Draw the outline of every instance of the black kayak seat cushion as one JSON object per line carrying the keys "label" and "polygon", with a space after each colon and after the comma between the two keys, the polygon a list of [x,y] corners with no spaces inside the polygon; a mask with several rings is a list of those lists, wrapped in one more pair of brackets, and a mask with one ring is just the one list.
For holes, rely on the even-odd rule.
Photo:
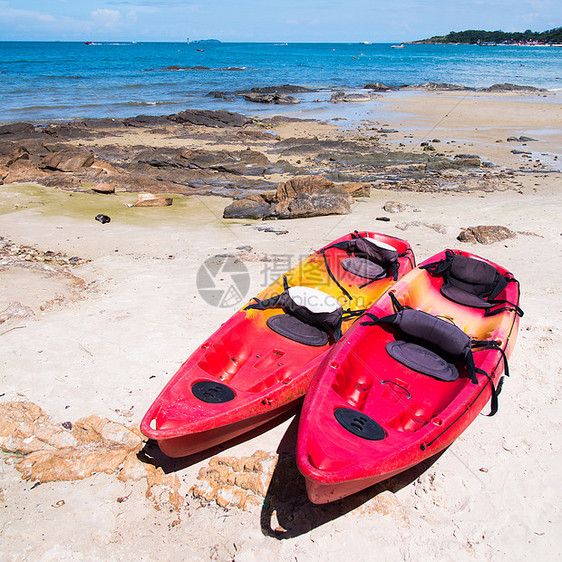
{"label": "black kayak seat cushion", "polygon": [[386,349],[389,355],[397,361],[409,368],[420,373],[431,376],[437,379],[449,382],[459,379],[459,374],[458,370],[454,364],[449,362],[433,351],[415,343],[398,340],[387,344]]}
{"label": "black kayak seat cushion", "polygon": [[371,280],[376,280],[381,279],[387,276],[385,268],[367,259],[358,257],[353,257],[342,260],[341,264],[342,268],[356,276]]}
{"label": "black kayak seat cushion", "polygon": [[[248,305],[245,309],[253,309],[264,310],[272,308],[282,308],[286,315],[290,316],[311,328],[315,328],[332,336],[334,341],[338,341],[342,335],[341,329],[343,314],[343,308],[334,297],[317,289],[303,286],[294,286],[286,289],[280,294],[262,301],[254,297],[255,302]],[[299,324],[285,320],[272,320],[273,324],[266,322],[271,329],[283,335],[291,333],[296,337],[303,338],[295,334],[303,332],[302,327],[296,328]],[[288,326],[294,326],[294,330]]]}
{"label": "black kayak seat cushion", "polygon": [[329,340],[328,334],[324,331],[316,327],[306,323],[294,316],[287,314],[282,314],[269,317],[266,321],[267,326],[276,333],[284,337],[302,344],[317,347],[321,347],[327,344]]}
{"label": "black kayak seat cushion", "polygon": [[441,294],[453,302],[475,308],[487,309],[494,305],[493,301],[507,287],[507,281],[494,266],[479,259],[469,257],[447,251],[446,256],[442,261],[423,267],[432,275],[443,277],[443,284],[441,288]]}
{"label": "black kayak seat cushion", "polygon": [[453,284],[448,284],[444,283],[440,290],[441,294],[450,300],[456,303],[474,308],[487,309],[491,308],[493,304],[473,293],[458,287]]}

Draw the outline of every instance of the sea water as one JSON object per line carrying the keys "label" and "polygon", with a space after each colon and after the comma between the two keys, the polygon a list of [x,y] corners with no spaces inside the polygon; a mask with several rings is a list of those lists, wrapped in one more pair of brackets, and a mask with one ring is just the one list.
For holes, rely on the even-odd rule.
{"label": "sea water", "polygon": [[[333,90],[362,90],[366,83],[381,82],[393,87],[434,82],[453,83],[475,88],[487,87],[495,83],[512,83],[556,90],[562,88],[562,47],[546,47],[447,45],[407,45],[403,48],[393,48],[391,44],[195,43],[128,43],[0,42],[0,122],[27,121],[38,122],[103,117],[124,117],[142,114],[165,115],[191,108],[202,109],[223,109],[249,114],[290,111],[307,112],[327,103]],[[248,102],[234,95],[230,100],[208,96],[210,91],[239,92],[253,88],[283,84],[294,84],[317,90],[313,93],[297,94],[302,103],[298,106],[270,106]]]}

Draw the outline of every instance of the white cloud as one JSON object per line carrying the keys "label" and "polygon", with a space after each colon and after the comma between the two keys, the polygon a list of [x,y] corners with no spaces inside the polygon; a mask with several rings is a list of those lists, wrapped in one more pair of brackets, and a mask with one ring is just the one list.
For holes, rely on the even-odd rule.
{"label": "white cloud", "polygon": [[117,10],[99,9],[92,12],[91,13],[92,18],[96,24],[98,24],[108,28],[116,26],[121,20],[121,13]]}

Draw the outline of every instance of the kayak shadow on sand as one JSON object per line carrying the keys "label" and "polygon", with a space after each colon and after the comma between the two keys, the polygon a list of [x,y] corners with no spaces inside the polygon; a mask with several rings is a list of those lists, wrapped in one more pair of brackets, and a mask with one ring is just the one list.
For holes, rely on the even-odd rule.
{"label": "kayak shadow on sand", "polygon": [[221,454],[226,450],[236,445],[256,437],[272,429],[290,418],[299,412],[303,400],[296,402],[295,406],[267,423],[260,426],[231,440],[194,454],[179,458],[173,458],[166,455],[161,451],[156,441],[149,438],[140,452],[136,456],[143,462],[161,468],[166,475],[186,468],[210,458]]}
{"label": "kayak shadow on sand", "polygon": [[356,509],[385,491],[396,492],[413,482],[427,470],[441,455],[443,451],[402,473],[344,499],[323,505],[315,505],[307,497],[305,479],[298,470],[296,462],[296,449],[299,419],[298,414],[291,423],[281,441],[277,450],[279,458],[266,494],[260,516],[261,529],[265,535],[279,539],[290,539],[306,533]]}

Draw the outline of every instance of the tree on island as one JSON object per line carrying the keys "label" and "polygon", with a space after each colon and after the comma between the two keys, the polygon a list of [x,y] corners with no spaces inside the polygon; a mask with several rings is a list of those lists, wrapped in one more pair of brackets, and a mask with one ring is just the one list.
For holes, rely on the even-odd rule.
{"label": "tree on island", "polygon": [[454,43],[471,44],[494,43],[539,43],[543,44],[550,43],[562,43],[562,27],[558,27],[542,32],[535,32],[529,29],[523,32],[504,32],[500,30],[495,31],[473,30],[467,30],[459,32],[452,31],[448,34],[443,36],[436,36],[413,43]]}

